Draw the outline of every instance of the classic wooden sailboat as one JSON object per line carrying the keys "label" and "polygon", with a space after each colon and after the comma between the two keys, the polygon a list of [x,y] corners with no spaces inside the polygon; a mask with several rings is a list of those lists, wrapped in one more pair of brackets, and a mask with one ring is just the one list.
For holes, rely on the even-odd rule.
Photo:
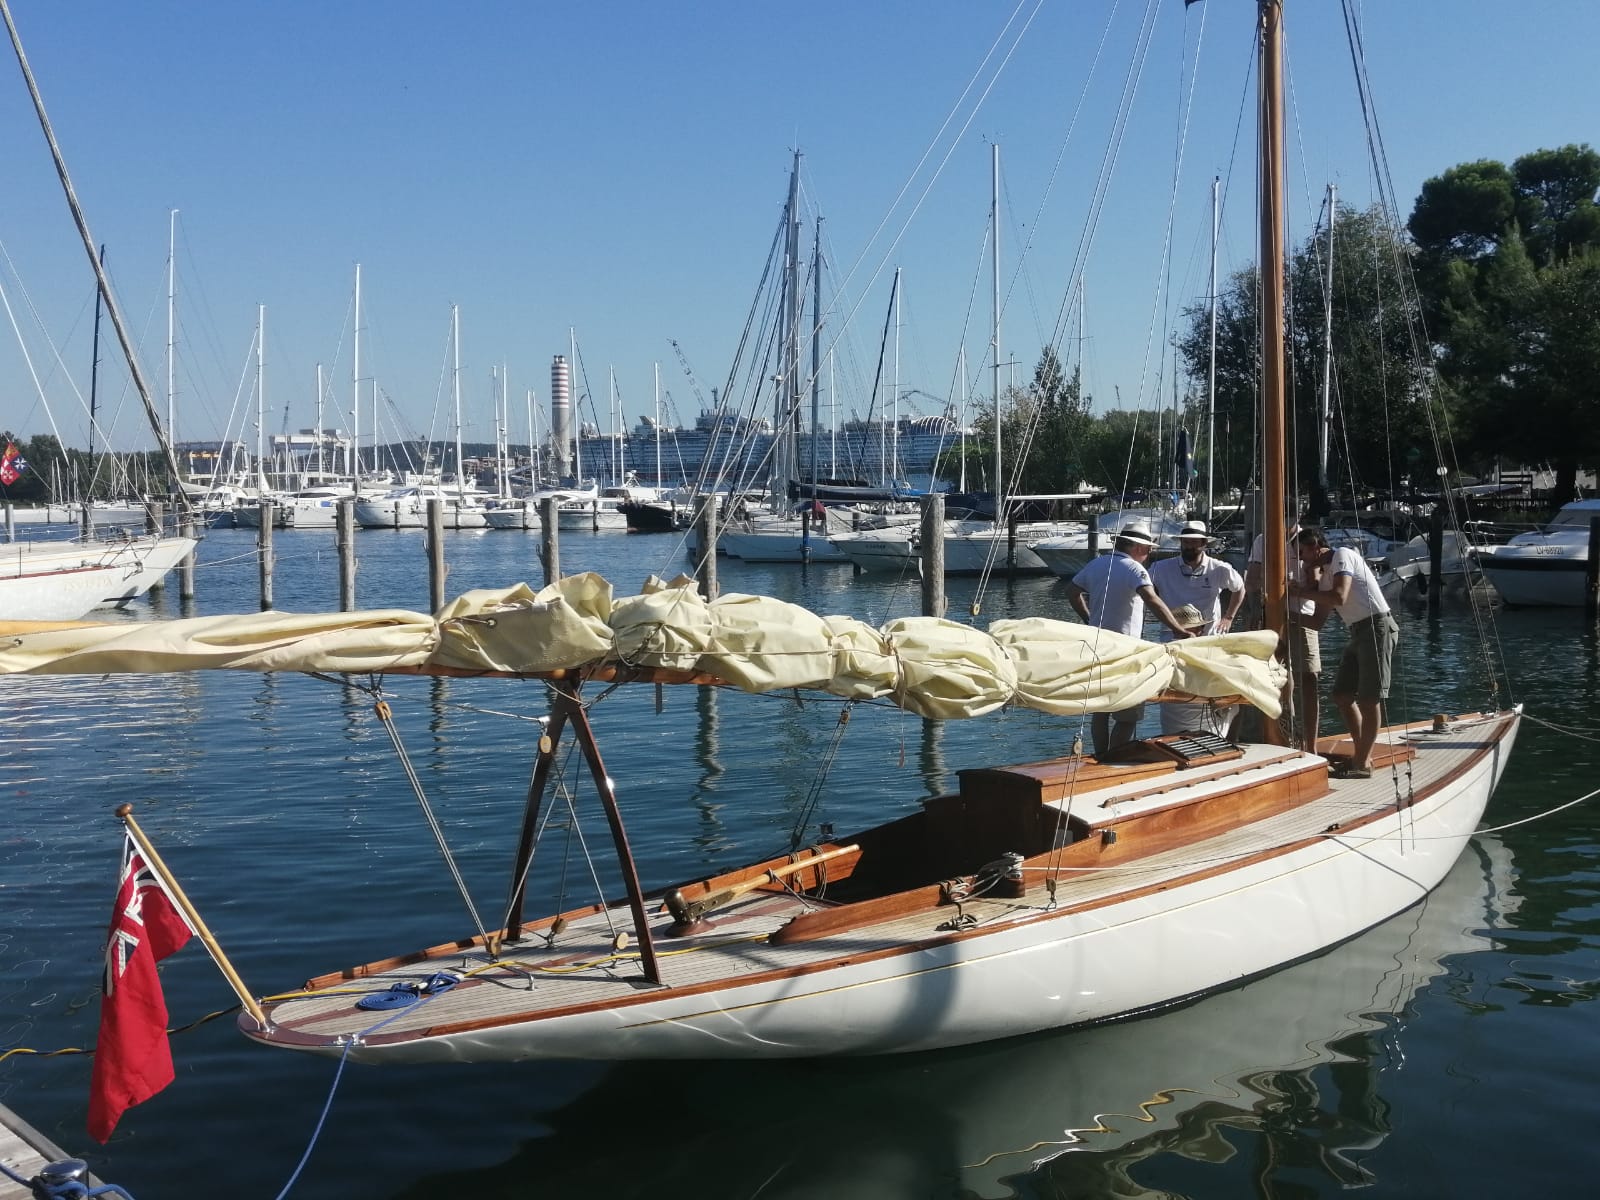
{"label": "classic wooden sailboat", "polygon": [[[1131,743],[1103,761],[1082,755],[960,772],[960,789],[897,819],[711,876],[645,887],[628,844],[621,783],[608,775],[589,711],[598,689],[631,682],[724,685],[752,692],[803,689],[849,701],[879,698],[934,720],[975,717],[1012,703],[1071,718],[1164,696],[1248,702],[1276,718],[1282,677],[1272,630],[1154,644],[1065,621],[996,621],[987,631],[928,617],[873,628],[757,596],[704,599],[685,581],[619,599],[597,576],[573,576],[541,591],[469,592],[435,616],[401,612],[204,618],[147,625],[0,628],[0,674],[227,669],[527,678],[547,681],[552,707],[538,743],[502,919],[451,942],[315,977],[296,992],[249,1004],[240,1029],[261,1044],[375,1062],[808,1056],[916,1051],[1104,1021],[1177,1003],[1317,954],[1415,904],[1442,882],[1475,828],[1513,747],[1520,711],[1444,715],[1383,730],[1369,779],[1332,779],[1328,766],[1349,743],[1325,738],[1317,753],[1188,733]],[[610,895],[532,915],[529,879],[572,761],[587,773],[617,856]],[[1284,511],[1282,294],[1264,301],[1264,348],[1269,512]],[[1260,0],[1264,144],[1281,146],[1280,0]],[[1270,152],[1263,176],[1262,278],[1282,281],[1282,160]],[[1269,612],[1281,630],[1286,546],[1268,538]]]}

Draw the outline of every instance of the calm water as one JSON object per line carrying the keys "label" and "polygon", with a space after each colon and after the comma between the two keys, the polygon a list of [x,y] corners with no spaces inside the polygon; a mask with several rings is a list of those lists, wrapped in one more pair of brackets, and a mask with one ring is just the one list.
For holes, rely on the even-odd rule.
{"label": "calm water", "polygon": [[[1105,1028],[901,1059],[842,1062],[348,1068],[296,1197],[823,1197],[1332,1196],[1358,1186],[1377,1196],[1481,1196],[1565,1191],[1600,1165],[1593,1000],[1600,975],[1600,848],[1591,804],[1478,840],[1430,903],[1321,958],[1175,1012]],[[303,678],[216,675],[149,679],[6,679],[0,693],[6,820],[0,838],[0,1048],[85,1046],[95,1039],[100,952],[121,846],[113,807],[129,800],[253,989],[277,992],[324,971],[455,938],[472,928],[363,691]],[[827,819],[847,831],[954,786],[956,769],[1063,752],[1076,731],[1063,721],[1020,712],[935,727],[890,709],[858,709],[825,776],[839,718],[837,705],[679,689],[634,688],[605,698],[594,715],[647,884],[694,875],[786,847],[793,826]],[[89,1059],[14,1057],[0,1063],[0,1098],[142,1200],[186,1194],[275,1197],[304,1151],[336,1075],[334,1061],[254,1048],[226,1017],[175,1037],[176,1084],[130,1114],[103,1150],[82,1132]],[[503,682],[406,680],[386,684],[403,737],[485,920],[497,924],[543,688]],[[1531,716],[1488,818],[1497,825],[1536,815],[1600,786],[1600,647],[1576,614],[1506,614],[1494,632]],[[1464,611],[1403,617],[1407,717],[1495,702]],[[761,591],[877,621],[915,611],[918,591],[828,568],[801,571],[722,563],[723,590]],[[428,607],[421,536],[375,532],[359,536],[361,606]],[[450,535],[450,592],[539,578],[535,536],[494,532]],[[622,592],[681,568],[666,538],[566,535],[564,568],[601,570]],[[338,576],[331,533],[280,534],[279,608],[335,608]],[[203,544],[198,613],[254,609],[253,533],[221,531]],[[197,945],[162,968],[174,1025],[229,1006],[231,995]],[[980,618],[1066,611],[1063,584],[1032,579],[991,589]],[[588,875],[574,836],[563,877],[571,894]],[[589,808],[581,828],[602,861],[606,833]],[[965,613],[974,588],[953,582],[952,610]]]}

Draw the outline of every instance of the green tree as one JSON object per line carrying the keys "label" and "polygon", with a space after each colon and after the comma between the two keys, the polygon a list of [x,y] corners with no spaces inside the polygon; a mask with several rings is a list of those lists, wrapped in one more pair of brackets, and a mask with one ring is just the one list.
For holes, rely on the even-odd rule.
{"label": "green tree", "polygon": [[[1204,422],[1215,426],[1217,443],[1215,454],[1201,441],[1196,457],[1197,485],[1203,488],[1213,461],[1217,475],[1210,481],[1213,491],[1224,494],[1229,488],[1249,486],[1256,464],[1252,441],[1260,380],[1259,300],[1259,274],[1253,266],[1233,274],[1219,284],[1217,304],[1215,399],[1214,419]],[[1177,343],[1186,371],[1195,383],[1202,404],[1210,383],[1211,313],[1208,301],[1186,308]]]}
{"label": "green tree", "polygon": [[[1395,451],[1428,448],[1425,364],[1416,363],[1410,331],[1418,313],[1404,276],[1410,269],[1410,248],[1400,231],[1377,210],[1340,212],[1332,234],[1332,384],[1328,474],[1336,489],[1353,492],[1396,487],[1408,464],[1395,458]],[[1291,487],[1309,493],[1321,474],[1319,432],[1328,329],[1328,231],[1324,228],[1294,251],[1286,264],[1288,304],[1287,352],[1290,364],[1287,420],[1292,440]],[[1253,269],[1234,274],[1219,291],[1217,310],[1216,419],[1219,437],[1257,429],[1260,351],[1258,273]],[[1203,303],[1188,307],[1178,345],[1187,371],[1203,394],[1210,369],[1210,306]],[[1238,447],[1220,457],[1215,490],[1249,486],[1257,458]]]}
{"label": "green tree", "polygon": [[1505,294],[1498,298],[1505,319],[1505,372],[1485,392],[1479,426],[1480,441],[1492,439],[1496,450],[1520,462],[1548,464],[1556,470],[1555,499],[1563,501],[1575,496],[1578,468],[1600,458],[1600,319],[1600,248],[1569,255],[1542,271],[1503,272]]}
{"label": "green tree", "polygon": [[[1011,493],[1057,493],[1075,490],[1083,475],[1085,430],[1093,423],[1088,413],[1090,400],[1081,394],[1081,379],[1076,371],[1069,378],[1052,346],[1044,347],[1028,388],[1007,388],[1001,396],[1004,465],[1006,490]],[[993,490],[995,412],[991,402],[974,421],[974,437],[966,442],[966,477],[969,489]],[[955,446],[940,455],[935,472],[942,479],[957,480],[962,477],[961,449]]]}
{"label": "green tree", "polygon": [[[1413,252],[1402,232],[1379,209],[1340,211],[1332,232],[1332,287],[1331,322],[1328,295],[1329,233],[1325,228],[1302,245],[1290,262],[1289,340],[1297,470],[1302,489],[1316,496],[1321,470],[1319,436],[1325,377],[1331,381],[1328,480],[1335,490],[1353,495],[1400,488],[1406,474],[1435,467],[1428,408],[1431,367],[1418,353],[1412,334],[1421,315],[1407,277]],[[1332,372],[1324,372],[1331,335]]]}
{"label": "green tree", "polygon": [[1420,251],[1419,273],[1437,365],[1452,403],[1454,424],[1467,455],[1481,463],[1506,456],[1518,463],[1551,463],[1557,470],[1557,500],[1573,496],[1578,467],[1600,456],[1600,437],[1593,434],[1599,401],[1592,388],[1574,387],[1562,364],[1582,363],[1590,352],[1594,307],[1574,320],[1568,306],[1585,297],[1595,253],[1600,252],[1600,212],[1594,201],[1600,186],[1600,155],[1585,144],[1522,155],[1510,168],[1488,161],[1460,165],[1425,183],[1408,225]]}
{"label": "green tree", "polygon": [[1081,394],[1081,375],[1076,371],[1068,377],[1053,347],[1044,347],[1029,390],[1011,393],[1006,423],[1007,444],[1015,449],[1017,470],[1008,472],[1015,480],[1014,490],[1026,493],[1058,493],[1075,491],[1083,479],[1085,436],[1091,422],[1086,398]]}

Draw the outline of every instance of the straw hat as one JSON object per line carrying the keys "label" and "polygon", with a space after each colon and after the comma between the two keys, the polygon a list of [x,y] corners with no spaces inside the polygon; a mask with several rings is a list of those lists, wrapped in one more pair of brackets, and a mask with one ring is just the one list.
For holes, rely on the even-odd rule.
{"label": "straw hat", "polygon": [[1184,524],[1178,534],[1179,539],[1187,539],[1192,538],[1209,539],[1207,527],[1203,520],[1191,519]]}
{"label": "straw hat", "polygon": [[1191,604],[1184,604],[1173,609],[1172,614],[1174,619],[1182,628],[1189,629],[1200,627],[1206,624],[1207,620],[1197,607]]}
{"label": "straw hat", "polygon": [[1122,528],[1115,537],[1117,541],[1149,546],[1154,545],[1155,541],[1147,526],[1142,524],[1131,524]]}

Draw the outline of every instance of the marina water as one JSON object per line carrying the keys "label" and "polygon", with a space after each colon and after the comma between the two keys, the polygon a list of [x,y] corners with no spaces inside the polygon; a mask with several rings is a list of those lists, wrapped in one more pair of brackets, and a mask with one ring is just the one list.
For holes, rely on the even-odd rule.
{"label": "marina water", "polygon": [[[1174,1196],[1473,1196],[1556,1193],[1600,1166],[1593,1001],[1600,987],[1600,849],[1593,802],[1478,838],[1433,899],[1329,954],[1191,1005],[1120,1024],[930,1054],[876,1060],[663,1064],[540,1063],[370,1068],[252,1046],[234,1030],[232,1013],[173,1036],[176,1083],[130,1113],[104,1149],[83,1132],[90,1059],[15,1055],[0,1062],[0,1100],[142,1200],[188,1194],[274,1197],[288,1180],[334,1096],[294,1197],[765,1197]],[[309,976],[452,940],[474,930],[364,689],[296,676],[216,673],[146,678],[8,678],[0,695],[5,816],[0,841],[0,1051],[93,1045],[102,950],[122,841],[112,808],[128,801],[253,990],[289,991]],[[860,705],[841,734],[837,702],[640,685],[600,697],[592,714],[646,886],[700,876],[816,837],[819,820],[845,835],[956,787],[956,770],[1067,753],[1079,723],[1018,710],[966,722],[928,723],[891,708]],[[1447,606],[1439,619],[1403,612],[1396,719],[1522,700],[1530,715],[1486,821],[1512,826],[1600,786],[1600,645],[1575,612],[1501,613],[1493,633],[1511,666],[1513,695],[1493,695],[1468,611]],[[545,692],[537,682],[386,680],[400,735],[485,921],[498,925]],[[917,611],[918,582],[723,561],[722,591],[760,592],[877,623]],[[601,571],[623,594],[688,566],[670,536],[562,534],[563,569]],[[428,608],[422,535],[373,532],[358,536],[360,607]],[[540,579],[536,533],[448,534],[449,592]],[[339,568],[331,534],[293,532],[278,537],[277,606],[288,611],[332,610]],[[254,533],[213,531],[202,545],[194,615],[255,610]],[[1029,579],[991,584],[971,618],[975,582],[950,581],[951,614],[962,619],[1069,614],[1061,581]],[[172,1025],[182,1026],[234,1002],[199,945],[190,945],[161,968]],[[610,841],[584,783],[575,794],[587,846],[605,883]],[[590,900],[584,841],[563,834],[558,850],[572,903]],[[182,615],[172,594],[127,615]]]}

